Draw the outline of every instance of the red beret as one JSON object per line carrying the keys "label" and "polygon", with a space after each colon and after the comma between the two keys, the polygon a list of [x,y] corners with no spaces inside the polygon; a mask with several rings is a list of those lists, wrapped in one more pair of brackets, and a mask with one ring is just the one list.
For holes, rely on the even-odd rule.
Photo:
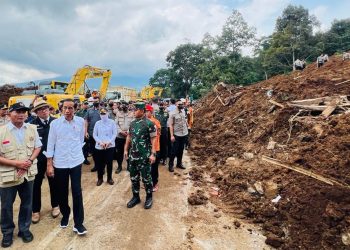
{"label": "red beret", "polygon": [[145,108],[147,110],[145,111],[149,111],[153,112],[153,107],[151,105],[147,104]]}

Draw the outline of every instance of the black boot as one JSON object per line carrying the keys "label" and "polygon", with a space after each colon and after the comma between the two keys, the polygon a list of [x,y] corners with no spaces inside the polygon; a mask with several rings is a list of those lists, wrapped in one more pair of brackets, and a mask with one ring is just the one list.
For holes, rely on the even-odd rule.
{"label": "black boot", "polygon": [[122,170],[122,166],[118,166],[118,167],[115,172],[117,174],[119,174]]}
{"label": "black boot", "polygon": [[141,202],[139,194],[134,194],[131,200],[127,203],[127,207],[130,208],[131,208],[140,203]]}
{"label": "black boot", "polygon": [[150,209],[152,206],[153,202],[152,197],[152,192],[151,194],[147,194],[146,199],[144,206],[145,209]]}
{"label": "black boot", "polygon": [[169,172],[174,172],[174,163],[169,161]]}

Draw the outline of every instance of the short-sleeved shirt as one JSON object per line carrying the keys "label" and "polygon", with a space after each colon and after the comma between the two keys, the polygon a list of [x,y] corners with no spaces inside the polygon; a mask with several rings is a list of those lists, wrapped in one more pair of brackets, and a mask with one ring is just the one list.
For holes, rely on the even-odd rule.
{"label": "short-sleeved shirt", "polygon": [[98,109],[92,108],[90,110],[89,108],[84,118],[88,123],[88,134],[91,136],[93,136],[93,133],[94,127],[97,121],[101,120],[100,114]]}
{"label": "short-sleeved shirt", "polygon": [[187,119],[186,115],[184,110],[178,111],[180,110],[176,110],[170,113],[169,121],[169,125],[173,125],[174,131],[174,135],[179,136],[185,136],[188,134]]}
{"label": "short-sleeved shirt", "polygon": [[130,125],[129,132],[131,139],[131,146],[129,156],[130,154],[130,161],[142,162],[146,160],[150,156],[152,147],[151,138],[155,137],[157,136],[155,124],[145,117],[137,119],[133,120]]}

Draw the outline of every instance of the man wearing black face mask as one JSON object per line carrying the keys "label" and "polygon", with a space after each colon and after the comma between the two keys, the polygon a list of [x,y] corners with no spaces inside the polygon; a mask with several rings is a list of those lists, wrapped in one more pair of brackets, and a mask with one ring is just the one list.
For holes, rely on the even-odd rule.
{"label": "man wearing black face mask", "polygon": [[185,169],[182,163],[183,152],[186,141],[187,140],[188,130],[187,118],[183,109],[184,107],[183,102],[179,100],[176,104],[178,108],[170,113],[169,122],[170,133],[171,137],[171,141],[173,144],[172,150],[169,162],[169,171],[174,173],[174,160],[176,156],[177,162],[176,167],[181,169]]}
{"label": "man wearing black face mask", "polygon": [[[93,137],[93,133],[94,127],[97,121],[101,120],[99,110],[99,106],[100,104],[98,99],[93,103],[93,107],[89,109],[88,110],[84,118],[85,120],[85,138],[88,140],[90,152],[92,155],[94,162],[95,164],[96,162],[96,152],[95,145],[96,143]],[[95,165],[91,170],[91,172],[93,172],[97,171],[97,169]]]}
{"label": "man wearing black face mask", "polygon": [[118,174],[122,171],[122,165],[124,157],[124,148],[130,124],[134,119],[133,111],[132,113],[128,109],[128,103],[124,102],[121,103],[120,110],[116,113],[116,117],[115,119],[117,127],[118,135],[117,133],[116,144],[116,158],[118,165],[117,169],[116,169],[115,173]]}

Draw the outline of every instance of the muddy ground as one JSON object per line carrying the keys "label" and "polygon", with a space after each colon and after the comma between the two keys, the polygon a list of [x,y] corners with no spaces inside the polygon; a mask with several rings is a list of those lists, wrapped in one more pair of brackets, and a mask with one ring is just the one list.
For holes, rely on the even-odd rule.
{"label": "muddy ground", "polygon": [[[80,237],[72,232],[73,219],[71,215],[68,229],[62,229],[58,227],[61,216],[56,219],[51,218],[48,196],[48,185],[46,179],[43,184],[43,199],[42,218],[39,223],[31,226],[31,230],[34,235],[34,241],[26,245],[15,235],[12,249],[75,249],[217,249],[271,249],[264,244],[265,238],[256,227],[248,225],[241,221],[225,214],[223,208],[210,202],[204,205],[196,206],[189,205],[188,200],[192,193],[196,193],[197,188],[192,186],[189,174],[190,168],[184,171],[176,170],[173,175],[161,164],[160,170],[160,190],[154,194],[154,204],[151,210],[144,210],[142,204],[132,209],[126,209],[126,203],[131,197],[131,187],[128,174],[125,170],[119,175],[113,175],[116,185],[112,186],[105,183],[101,187],[96,186],[96,173],[90,173],[90,166],[84,166],[82,180],[85,214],[85,225],[88,230],[87,236]],[[16,222],[19,202],[17,197],[15,205],[15,220]],[[186,155],[184,162],[187,167],[191,165],[190,158]],[[144,192],[141,198],[144,202]],[[210,194],[203,194],[207,197]]]}

